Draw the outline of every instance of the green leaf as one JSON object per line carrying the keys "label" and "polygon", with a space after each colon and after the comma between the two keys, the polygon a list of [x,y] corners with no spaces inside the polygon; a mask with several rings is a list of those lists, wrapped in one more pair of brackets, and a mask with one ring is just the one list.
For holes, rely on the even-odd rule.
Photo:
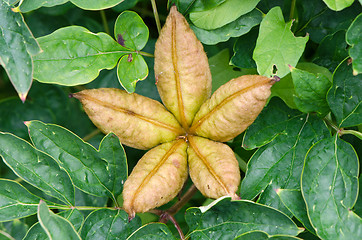
{"label": "green leaf", "polygon": [[5,238],[6,240],[23,239],[28,229],[28,225],[26,224],[25,220],[26,219],[22,220],[17,219],[12,221],[0,224],[0,239],[3,240],[5,239],[3,237],[2,239],[2,234],[7,233],[12,237],[10,238]]}
{"label": "green leaf", "polygon": [[231,202],[229,197],[222,197],[207,206],[196,208],[195,207],[187,209],[185,218],[190,230],[189,236],[193,239],[204,239],[205,236],[208,239],[232,239],[244,233],[255,230],[264,231],[270,235],[281,234],[296,236],[300,231],[293,221],[281,212],[269,207],[249,201],[241,200]]}
{"label": "green leaf", "polygon": [[350,210],[356,202],[358,190],[358,158],[352,146],[346,142],[335,136],[321,140],[311,148],[306,157],[301,183],[302,187],[302,193],[306,203],[309,217],[319,237],[323,239],[362,239],[362,220],[354,213]]}
{"label": "green leaf", "polygon": [[296,189],[278,189],[276,191],[282,202],[288,209],[303,225],[307,230],[314,234],[316,234],[314,229],[309,220],[306,207],[301,191]]}
{"label": "green leaf", "polygon": [[49,35],[37,39],[43,51],[34,57],[34,78],[41,82],[71,86],[83,84],[90,82],[98,76],[100,70],[105,69],[111,69],[115,67],[119,58],[127,53],[131,53],[130,51],[119,44],[108,35],[104,33],[95,34],[82,27],[76,26],[69,26],[58,30]]}
{"label": "green leaf", "polygon": [[329,8],[335,11],[339,11],[345,8],[350,6],[355,1],[353,0],[323,0]]}
{"label": "green leaf", "polygon": [[226,1],[227,0],[198,0],[194,1],[188,1],[190,2],[194,2],[191,9],[195,12],[198,11],[203,11],[211,9],[217,6]]}
{"label": "green leaf", "polygon": [[74,188],[68,174],[60,168],[55,160],[48,155],[36,149],[26,141],[8,133],[0,133],[0,154],[7,165],[12,169],[14,173],[27,182],[43,191],[43,192],[60,200],[69,205],[74,205]]}
{"label": "green leaf", "polygon": [[295,68],[291,68],[291,75],[293,80],[293,84],[295,88],[295,92],[294,101],[296,105],[299,110],[306,113],[315,112],[321,116],[325,116],[330,110],[326,98],[327,92],[331,85],[331,81],[324,75],[320,73],[315,75],[307,71],[302,70]]}
{"label": "green leaf", "polygon": [[29,130],[29,134],[35,146],[39,149],[49,154],[57,160],[62,168],[69,174],[75,186],[87,193],[102,197],[109,196],[116,202],[116,196],[122,192],[124,182],[127,176],[127,171],[126,158],[123,147],[120,145],[119,140],[114,134],[110,133],[101,141],[99,152],[93,147],[65,128],[51,124],[45,124],[39,121],[32,121],[27,124]]}
{"label": "green leaf", "polygon": [[190,12],[190,19],[195,26],[201,28],[208,30],[219,28],[237,19],[241,16],[253,10],[256,6],[260,0],[244,0],[242,4],[240,4],[240,0],[227,0],[219,5],[213,8],[204,11]]}
{"label": "green leaf", "polygon": [[127,239],[128,240],[153,240],[155,239],[173,240],[177,239],[175,238],[170,230],[165,224],[161,223],[151,223],[143,226],[138,229],[130,235]]}
{"label": "green leaf", "polygon": [[301,240],[300,238],[292,236],[280,235],[269,236],[266,232],[260,231],[251,231],[240,235],[236,238],[233,240],[265,240],[269,239],[276,240],[299,240],[297,239]]}
{"label": "green leaf", "polygon": [[120,14],[116,20],[114,28],[115,39],[117,39],[118,43],[123,46],[129,48],[133,50],[142,50],[148,41],[149,33],[148,27],[146,25],[138,14],[132,11],[125,11]]}
{"label": "green leaf", "polygon": [[126,0],[69,0],[76,6],[85,10],[100,10],[110,8]]}
{"label": "green leaf", "polygon": [[251,28],[257,25],[261,22],[262,18],[261,12],[257,10],[254,10],[251,12],[241,16],[236,20],[221,27],[213,30],[207,30],[197,27],[193,25],[190,26],[195,33],[197,37],[201,42],[205,44],[212,45],[229,40],[231,36],[232,37],[236,37],[240,36],[249,32]]}
{"label": "green leaf", "polygon": [[26,217],[35,214],[37,211],[37,206],[40,199],[32,194],[20,184],[14,181],[6,179],[0,179],[0,222],[9,221],[15,219]]}
{"label": "green leaf", "polygon": [[10,5],[4,1],[0,1],[0,35],[2,36],[0,39],[0,65],[2,65],[6,71],[21,100],[24,102],[31,86],[33,75],[33,65],[32,56],[41,51],[38,44],[32,35],[25,22],[21,14],[17,12],[13,12]]}
{"label": "green leaf", "polygon": [[63,240],[65,239],[70,240],[81,240],[80,236],[79,235],[70,221],[60,216],[55,214],[51,211],[50,211],[48,207],[44,201],[40,201],[38,209],[38,219],[42,227],[46,233],[50,240]]}
{"label": "green leaf", "polygon": [[361,83],[362,79],[362,75],[353,76],[352,66],[348,64],[347,59],[338,66],[334,73],[333,78],[333,85],[329,91],[327,95],[327,99],[329,106],[333,113],[336,118],[339,127],[345,127],[356,126],[362,124],[362,105],[361,107],[362,97],[361,93],[362,91],[362,87]]}
{"label": "green leaf", "polygon": [[125,90],[130,93],[134,93],[136,85],[138,81],[141,81],[147,78],[148,74],[148,67],[143,57],[139,54],[130,54],[122,57],[119,62],[117,68],[117,76],[120,83]]}
{"label": "green leaf", "polygon": [[51,7],[63,4],[69,1],[70,0],[46,0],[48,1],[40,0],[23,0],[20,5],[19,8],[21,12],[27,12],[32,11],[44,6],[45,7]]}
{"label": "green leaf", "polygon": [[254,51],[253,58],[256,62],[258,71],[260,75],[269,76],[276,74],[281,78],[289,73],[289,69],[288,65],[295,67],[304,50],[308,37],[295,37],[290,29],[293,22],[285,23],[280,7],[275,7],[269,11],[260,24],[259,34]]}
{"label": "green leaf", "polygon": [[86,219],[82,227],[81,234],[82,239],[87,240],[115,239],[125,239],[135,231],[141,226],[141,220],[137,217],[129,221],[127,213],[122,210],[101,209],[92,212]]}
{"label": "green leaf", "polygon": [[349,54],[352,59],[353,69],[353,74],[356,75],[362,73],[362,14],[359,14],[348,29],[346,35],[346,40],[349,45],[351,45],[351,47],[349,50]]}
{"label": "green leaf", "polygon": [[256,41],[258,35],[258,31],[257,28],[253,28],[250,32],[238,38],[233,47],[233,50],[234,54],[230,60],[230,64],[240,68],[256,68],[256,64],[254,60],[252,59],[252,55],[255,47]]}

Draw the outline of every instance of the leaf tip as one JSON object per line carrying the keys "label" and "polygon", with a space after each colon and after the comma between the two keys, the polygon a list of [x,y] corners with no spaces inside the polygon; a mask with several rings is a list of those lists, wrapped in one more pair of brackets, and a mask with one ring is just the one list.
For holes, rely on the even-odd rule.
{"label": "leaf tip", "polygon": [[19,5],[18,7],[12,8],[11,9],[12,11],[18,13],[16,12],[21,12]]}
{"label": "leaf tip", "polygon": [[353,75],[356,76],[359,74],[357,70],[355,69],[353,69]]}
{"label": "leaf tip", "polygon": [[279,195],[282,190],[283,189],[277,188],[279,189],[275,189],[276,194]]}
{"label": "leaf tip", "polygon": [[19,93],[19,97],[24,104],[27,96],[27,92],[25,93]]}
{"label": "leaf tip", "polygon": [[289,63],[288,66],[291,72],[296,68],[291,65]]}
{"label": "leaf tip", "polygon": [[32,121],[25,121],[23,122],[25,126],[26,125],[28,128],[30,126],[31,122]]}

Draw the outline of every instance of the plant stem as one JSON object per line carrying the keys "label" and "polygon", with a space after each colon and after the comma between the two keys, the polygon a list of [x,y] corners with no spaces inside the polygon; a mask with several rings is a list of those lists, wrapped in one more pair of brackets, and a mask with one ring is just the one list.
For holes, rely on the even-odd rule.
{"label": "plant stem", "polygon": [[149,212],[157,215],[161,217],[160,218],[159,222],[164,223],[165,223],[166,225],[167,221],[171,221],[174,225],[178,232],[180,236],[181,240],[184,240],[185,238],[185,237],[183,233],[181,228],[176,220],[171,214],[166,211],[159,210],[155,209],[151,210]]}
{"label": "plant stem", "polygon": [[100,13],[103,25],[104,28],[106,33],[109,35],[110,35],[110,29],[109,29],[107,21],[105,12],[104,10],[100,10]]}
{"label": "plant stem", "polygon": [[193,183],[192,185],[187,191],[181,198],[181,199],[176,203],[169,209],[167,211],[170,215],[174,215],[175,214],[190,200],[197,191],[197,189]]}
{"label": "plant stem", "polygon": [[358,131],[352,130],[346,130],[342,129],[339,131],[340,135],[349,134],[353,135],[357,137],[362,140],[362,133]]}
{"label": "plant stem", "polygon": [[327,123],[327,125],[331,127],[337,132],[341,131],[340,130],[336,124],[331,121],[326,117],[322,119]]}
{"label": "plant stem", "polygon": [[88,141],[100,133],[102,132],[98,129],[96,129],[94,130],[84,137],[81,139],[86,142]]}
{"label": "plant stem", "polygon": [[151,0],[151,2],[152,6],[155,19],[158,31],[159,35],[160,34],[161,28],[160,20],[158,15],[157,8],[155,0]]}
{"label": "plant stem", "polygon": [[294,16],[295,8],[296,4],[296,0],[292,0],[290,11],[289,21],[290,20],[292,20]]}

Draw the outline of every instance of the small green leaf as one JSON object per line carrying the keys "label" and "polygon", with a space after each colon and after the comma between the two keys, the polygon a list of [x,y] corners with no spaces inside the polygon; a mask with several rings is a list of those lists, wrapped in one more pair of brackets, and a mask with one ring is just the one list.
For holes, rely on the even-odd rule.
{"label": "small green leaf", "polygon": [[24,0],[20,3],[22,4],[19,6],[21,12],[29,12],[37,9],[41,7],[51,7],[63,4],[69,1],[70,0],[46,0],[48,1],[40,0]]}
{"label": "small green leaf", "polygon": [[122,46],[115,41],[108,35],[104,33],[95,34],[82,27],[76,26],[69,26],[58,30],[49,35],[37,39],[43,51],[34,57],[34,78],[41,82],[71,86],[83,84],[90,82],[96,78],[102,69],[111,69],[115,67],[119,58],[127,53],[131,53],[128,49]]}
{"label": "small green leaf", "polygon": [[256,41],[258,35],[258,31],[257,28],[253,28],[250,32],[238,38],[233,47],[233,50],[234,54],[230,60],[230,64],[240,68],[256,68],[256,64],[254,60],[252,59],[252,55],[255,47]]}
{"label": "small green leaf", "polygon": [[356,18],[352,23],[348,29],[346,35],[346,40],[349,45],[351,45],[351,47],[349,50],[349,54],[352,59],[353,70],[353,74],[356,75],[362,73],[362,14],[361,14],[356,17]]}
{"label": "small green leaf", "polygon": [[44,201],[40,201],[38,209],[38,219],[42,227],[46,233],[50,240],[63,240],[65,239],[70,240],[81,240],[81,239],[71,222],[64,218],[60,216],[55,214],[51,211],[50,211],[48,207]]}
{"label": "small green leaf", "polygon": [[11,6],[5,1],[1,1],[0,4],[0,63],[6,71],[21,100],[24,102],[31,86],[33,75],[33,63],[32,56],[41,51],[38,44],[32,35],[25,22],[21,14],[17,12],[13,12]]}
{"label": "small green leaf", "polygon": [[361,96],[362,88],[362,83],[361,85],[362,78],[361,74],[354,76],[353,73],[352,66],[348,64],[347,59],[338,66],[334,73],[333,78],[333,85],[329,91],[327,95],[327,99],[329,106],[333,113],[336,118],[339,127],[345,127],[356,126],[362,124],[362,120],[361,116],[362,112],[362,94]]}
{"label": "small green leaf", "polygon": [[270,76],[275,74],[282,78],[289,73],[289,69],[288,65],[295,67],[304,50],[308,37],[295,37],[290,29],[293,22],[285,23],[280,7],[275,7],[269,11],[260,24],[259,34],[254,51],[253,58],[256,62],[259,75]]}
{"label": "small green leaf", "polygon": [[275,235],[271,236],[266,233],[267,232],[259,231],[251,231],[240,235],[236,238],[233,240],[266,240],[270,239],[275,240],[301,240],[300,238],[292,236],[280,235]]}
{"label": "small green leaf", "polygon": [[338,135],[321,140],[311,148],[306,157],[301,181],[302,189],[302,193],[306,203],[309,217],[319,237],[323,239],[362,239],[362,219],[350,210],[354,205],[356,201],[358,192],[358,171],[359,169],[357,156],[352,146],[346,142],[338,138]]}
{"label": "small green leaf", "polygon": [[153,240],[158,239],[169,240],[173,240],[177,239],[175,238],[170,230],[165,224],[161,223],[151,223],[141,227],[134,232],[126,239],[129,240]]}
{"label": "small green leaf", "polygon": [[148,27],[146,25],[138,14],[132,11],[125,11],[120,14],[116,20],[114,28],[115,39],[117,39],[118,43],[123,46],[129,48],[133,50],[142,50],[148,41],[149,33]]}
{"label": "small green leaf", "polygon": [[350,6],[355,1],[353,0],[323,0],[329,8],[335,11],[339,11]]}
{"label": "small green leaf", "polygon": [[207,30],[197,27],[193,25],[190,26],[195,33],[197,37],[201,42],[205,44],[212,45],[216,44],[220,42],[224,42],[230,39],[230,37],[236,37],[240,36],[249,32],[251,28],[257,25],[261,22],[262,18],[261,12],[257,10],[254,10],[251,12],[241,16],[236,20],[221,27],[213,30]]}
{"label": "small green leaf", "polygon": [[138,81],[141,81],[147,78],[148,74],[148,67],[143,57],[139,54],[130,54],[122,57],[119,62],[117,68],[117,73],[118,79],[120,83],[125,90],[130,93],[134,93],[136,85]]}
{"label": "small green leaf", "polygon": [[240,0],[227,0],[219,5],[213,8],[204,11],[190,12],[190,19],[195,26],[201,28],[208,30],[216,29],[236,20],[241,16],[253,10],[256,6],[260,0],[244,0],[242,4],[240,4]]}
{"label": "small green leaf", "polygon": [[27,182],[43,191],[43,192],[60,200],[69,205],[74,205],[74,188],[68,174],[59,167],[57,162],[50,156],[36,149],[26,141],[8,133],[0,133],[0,154],[7,165],[12,169],[14,173]]}
{"label": "small green leaf", "polygon": [[29,216],[37,212],[37,206],[40,199],[32,194],[20,184],[14,181],[6,179],[0,179],[0,222],[9,221]]}
{"label": "small green leaf", "polygon": [[216,200],[209,205],[197,208],[189,208],[186,212],[186,221],[190,229],[188,236],[194,239],[204,239],[205,237],[208,239],[233,239],[241,234],[255,230],[264,231],[270,235],[281,234],[296,236],[300,231],[293,221],[281,212],[267,206],[244,200],[234,201],[230,201],[230,197],[223,197]]}
{"label": "small green leaf", "polygon": [[100,10],[110,8],[126,0],[69,0],[76,6],[85,10]]}
{"label": "small green leaf", "polygon": [[127,213],[122,210],[101,209],[92,212],[86,219],[82,227],[81,236],[83,240],[89,240],[112,239],[125,239],[128,237],[141,226],[141,221],[139,217],[137,217],[129,221]]}

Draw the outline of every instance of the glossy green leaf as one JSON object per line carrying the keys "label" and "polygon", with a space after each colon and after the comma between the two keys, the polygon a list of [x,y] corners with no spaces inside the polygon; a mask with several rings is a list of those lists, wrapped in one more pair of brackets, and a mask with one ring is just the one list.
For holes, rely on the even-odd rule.
{"label": "glossy green leaf", "polygon": [[315,75],[307,71],[302,70],[295,68],[291,68],[291,75],[293,80],[293,84],[295,88],[294,102],[299,110],[306,113],[315,112],[319,115],[322,116],[326,115],[330,110],[326,98],[327,92],[331,85],[331,81],[324,75],[320,73]]}
{"label": "glossy green leaf", "polygon": [[296,189],[278,189],[276,191],[282,202],[288,209],[303,225],[310,232],[314,234],[315,234],[315,231],[309,220],[306,207],[301,191]]}
{"label": "glossy green leaf", "polygon": [[348,29],[346,35],[346,40],[349,45],[351,45],[351,47],[349,50],[349,54],[352,59],[353,70],[353,74],[356,75],[362,73],[362,14],[360,14],[352,23],[350,27]]}
{"label": "glossy green leaf", "polygon": [[323,239],[362,239],[362,219],[350,210],[354,205],[356,201],[358,192],[358,175],[359,165],[357,156],[352,146],[346,142],[335,136],[321,140],[311,148],[306,157],[301,183],[302,187],[302,193],[306,203],[309,217],[319,237]]}
{"label": "glossy green leaf", "polygon": [[149,32],[148,28],[141,18],[136,12],[130,11],[125,11],[120,14],[116,20],[114,28],[115,39],[117,39],[118,43],[123,46],[129,48],[133,50],[142,50],[146,44],[149,36]]}
{"label": "glossy green leaf", "polygon": [[208,239],[233,239],[241,234],[255,230],[264,231],[270,235],[281,234],[296,236],[300,231],[293,221],[281,212],[267,206],[244,200],[230,201],[230,197],[223,197],[216,200],[209,205],[198,208],[194,207],[187,210],[185,218],[190,230],[189,235],[193,239],[202,239],[205,237]]}
{"label": "glossy green leaf", "polygon": [[244,0],[241,5],[240,0],[227,0],[219,5],[215,7],[208,10],[203,11],[191,12],[190,15],[190,19],[195,26],[201,28],[208,30],[216,29],[221,27],[237,19],[241,16],[253,10],[256,6],[260,0]]}
{"label": "glossy green leaf", "polygon": [[40,0],[23,0],[20,5],[19,8],[21,12],[27,12],[35,10],[41,7],[52,7],[54,6],[63,4],[69,1],[70,0],[46,0],[48,1]]}
{"label": "glossy green leaf", "polygon": [[65,240],[63,239],[72,240],[81,240],[80,236],[79,235],[70,221],[60,216],[55,214],[51,211],[50,211],[48,207],[44,201],[40,201],[38,209],[38,219],[40,223],[40,224],[46,233],[49,238],[49,239],[56,240]]}
{"label": "glossy green leaf", "polygon": [[20,184],[14,181],[6,179],[0,179],[0,222],[9,221],[15,219],[21,218],[37,213],[37,206],[40,198],[32,194]]}
{"label": "glossy green leaf", "polygon": [[266,76],[270,76],[275,74],[282,78],[290,72],[288,65],[295,67],[304,50],[308,37],[295,37],[290,29],[293,22],[285,23],[280,7],[275,7],[269,11],[262,21],[260,25],[259,35],[256,44],[253,55],[253,59],[255,60],[259,74]]}
{"label": "glossy green leaf", "polygon": [[126,0],[70,0],[73,4],[80,8],[87,10],[97,10],[106,9],[115,6],[120,3]]}
{"label": "glossy green leaf", "polygon": [[350,6],[355,1],[353,0],[323,0],[329,8],[335,11],[339,11]]}
{"label": "glossy green leaf", "polygon": [[361,85],[362,78],[361,74],[354,76],[353,73],[352,66],[348,64],[347,59],[339,65],[334,73],[333,78],[333,85],[329,91],[327,95],[327,99],[329,106],[333,113],[336,118],[339,127],[345,127],[356,126],[362,124],[362,120],[361,116],[362,112],[362,94],[361,96],[362,88],[362,83]]}
{"label": "glossy green leaf", "polygon": [[37,39],[43,51],[34,57],[34,78],[41,82],[58,84],[70,86],[88,83],[96,78],[102,69],[111,69],[115,67],[119,58],[130,51],[116,42],[108,35],[104,33],[95,34],[82,27],[76,26],[69,26],[58,30],[49,35]]}
{"label": "glossy green leaf", "polygon": [[226,1],[227,0],[198,0],[194,1],[189,1],[190,3],[194,2],[191,9],[195,12],[198,11],[203,11],[211,9],[217,6]]}
{"label": "glossy green leaf", "polygon": [[201,42],[205,44],[212,45],[229,40],[231,36],[232,37],[236,37],[240,36],[249,32],[251,28],[257,25],[261,22],[262,18],[261,12],[257,10],[254,10],[249,13],[243,15],[234,21],[214,30],[207,30],[197,27],[193,25],[190,26],[195,33],[197,37]]}
{"label": "glossy green leaf", "polygon": [[123,147],[120,145],[119,140],[114,134],[108,134],[102,141],[98,151],[93,147],[65,128],[51,124],[45,124],[39,121],[32,121],[27,124],[29,130],[29,134],[35,146],[39,149],[49,154],[57,160],[62,168],[66,170],[70,176],[75,186],[88,193],[98,196],[110,196],[115,202],[116,196],[120,194],[123,188],[123,183],[126,179],[127,175],[127,170],[126,159]]}
{"label": "glossy green leaf", "polygon": [[157,239],[164,240],[173,240],[177,239],[175,238],[170,230],[165,224],[161,223],[151,223],[141,227],[132,233],[127,239],[128,240],[153,240]]}
{"label": "glossy green leaf", "polygon": [[86,219],[82,227],[81,234],[82,239],[84,240],[121,239],[125,239],[129,236],[141,226],[141,220],[137,217],[129,221],[127,213],[122,210],[101,209],[92,212]]}
{"label": "glossy green leaf", "polygon": [[43,191],[43,192],[60,200],[69,205],[74,205],[74,188],[70,179],[67,173],[61,169],[55,159],[44,153],[36,149],[26,141],[8,133],[0,133],[0,154],[7,165],[11,168],[14,173],[27,182]]}
{"label": "glossy green leaf", "polygon": [[17,12],[13,12],[10,5],[4,1],[0,1],[0,35],[2,36],[0,39],[0,64],[6,71],[21,100],[25,101],[26,97],[31,86],[33,75],[33,64],[32,55],[37,54],[40,50],[38,44],[32,35],[25,22],[21,14]]}
{"label": "glossy green leaf", "polygon": [[250,32],[238,38],[233,47],[233,51],[234,53],[232,57],[231,56],[230,64],[240,68],[256,68],[256,64],[254,60],[252,59],[252,55],[255,47],[256,41],[258,35],[258,31],[257,28],[253,28]]}
{"label": "glossy green leaf", "polygon": [[135,90],[137,82],[140,81],[145,80],[148,75],[148,67],[143,57],[139,54],[130,54],[123,56],[120,60],[117,67],[117,73],[118,79],[120,83],[125,90],[130,93],[133,93]]}
{"label": "glossy green leaf", "polygon": [[265,240],[269,239],[276,240],[296,240],[300,239],[301,240],[300,238],[292,236],[280,235],[269,236],[266,232],[260,231],[251,231],[243,234],[242,234],[233,240]]}

